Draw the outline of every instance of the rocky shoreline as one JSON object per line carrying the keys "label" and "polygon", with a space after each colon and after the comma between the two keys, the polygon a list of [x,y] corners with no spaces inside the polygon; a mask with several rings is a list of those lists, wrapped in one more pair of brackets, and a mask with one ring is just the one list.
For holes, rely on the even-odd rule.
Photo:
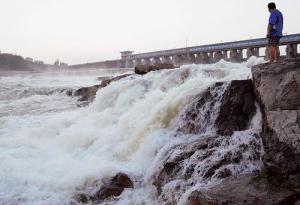
{"label": "rocky shoreline", "polygon": [[[279,205],[300,204],[300,58],[289,60],[285,60],[278,64],[264,64],[253,66],[252,71],[252,80],[246,80],[232,81],[228,84],[224,83],[217,83],[205,92],[195,98],[192,105],[185,110],[181,116],[184,123],[179,126],[177,131],[186,134],[197,134],[209,124],[214,124],[217,130],[217,135],[204,137],[176,147],[169,151],[168,156],[172,156],[172,152],[181,153],[175,158],[167,157],[164,161],[159,172],[153,178],[153,184],[157,189],[159,198],[163,204],[175,204],[174,200],[165,197],[162,187],[171,181],[182,180],[193,184],[191,176],[197,174],[208,179],[213,177],[224,179],[220,184],[209,189],[201,189],[191,192],[187,200],[186,205],[207,205],[230,204],[256,205],[256,204]],[[234,131],[243,131],[248,128],[255,113],[257,103],[259,105],[262,115],[262,131],[258,134],[253,133],[253,139],[247,143],[241,143],[237,149],[228,151],[220,161],[216,161],[203,173],[197,170],[197,164],[190,162],[205,160],[214,154],[220,146],[230,140]],[[128,175],[120,173],[99,188],[96,195],[80,194],[76,195],[74,203],[91,203],[104,201],[121,194],[125,187],[131,189],[135,186]],[[235,175],[225,168],[227,164],[238,164],[242,158],[245,158],[244,152],[251,152],[254,158],[249,160],[258,160],[262,159],[263,169],[257,172],[245,175]],[[81,96],[80,100],[88,103],[93,100],[98,89],[102,88],[117,80],[131,76],[123,75],[113,78],[103,80],[101,84],[75,91],[72,95]],[[216,90],[225,89],[217,119],[212,119],[210,113],[201,112],[203,106],[211,106],[211,110],[215,104],[218,97]],[[136,68],[138,75],[165,68],[159,68]],[[119,183],[121,177],[127,183]],[[264,149],[263,155],[256,150]],[[262,141],[263,148],[260,147],[259,141]],[[187,170],[182,165],[186,167],[190,163]],[[178,189],[183,189],[180,184]]]}
{"label": "rocky shoreline", "polygon": [[287,205],[300,204],[300,157],[299,153],[300,145],[300,59],[284,60],[278,64],[265,64],[257,65],[252,68],[253,81],[255,98],[260,105],[263,117],[262,131],[260,135],[262,140],[265,152],[262,159],[263,163],[263,168],[260,173],[230,177],[217,186],[205,191],[196,191],[191,194],[188,201],[188,205],[194,205],[243,204],[252,205],[256,204],[271,205]]}

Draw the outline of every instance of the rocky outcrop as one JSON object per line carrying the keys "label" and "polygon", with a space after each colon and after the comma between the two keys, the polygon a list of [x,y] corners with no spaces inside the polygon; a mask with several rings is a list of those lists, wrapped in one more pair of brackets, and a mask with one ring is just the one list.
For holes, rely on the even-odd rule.
{"label": "rocky outcrop", "polygon": [[226,179],[216,186],[212,187],[208,190],[201,190],[193,191],[189,196],[186,205],[219,205],[221,204],[232,205],[292,205],[300,199],[300,194],[292,190],[288,190],[284,188],[275,186],[266,179],[262,177],[258,176],[250,175],[242,175],[235,177],[230,177]]}
{"label": "rocky outcrop", "polygon": [[74,92],[74,96],[79,96],[81,97],[77,100],[79,101],[83,101],[90,102],[94,100],[96,93],[97,92],[99,88],[104,88],[100,85],[93,85],[95,86],[85,87],[81,88],[77,90]]}
{"label": "rocky outcrop", "polygon": [[[182,110],[175,125],[176,134],[174,134],[175,141],[173,145],[162,149],[159,153],[156,160],[156,168],[148,179],[157,188],[159,204],[176,204],[185,192],[186,205],[217,205],[221,204],[250,205],[262,204],[267,205],[276,205],[299,204],[300,194],[300,59],[286,60],[278,64],[265,64],[254,66],[252,70],[253,80],[240,80],[229,82],[219,82],[193,98],[189,104]],[[112,199],[122,193],[125,188],[133,188],[133,184],[127,175],[120,174],[101,184],[101,187],[92,193],[79,193],[76,197],[76,201],[82,203],[97,203]],[[249,129],[249,125],[258,117],[253,118],[256,110],[255,99],[259,102],[263,116],[263,129]],[[88,95],[94,95],[100,87],[108,85],[114,79],[103,79],[103,84],[91,89]],[[196,186],[208,182],[217,182],[212,187],[210,183],[204,190]],[[261,159],[263,159],[264,169],[260,171]],[[137,71],[143,74],[149,72],[148,67],[145,71]],[[262,150],[261,138],[263,142],[264,152]],[[82,93],[88,93],[88,90],[83,90]],[[245,175],[240,173],[250,173]]]}
{"label": "rocky outcrop", "polygon": [[[79,203],[82,204],[90,204],[91,202],[95,202],[99,203],[117,196],[121,195],[124,190],[124,189],[129,188],[131,189],[135,187],[132,181],[126,174],[122,173],[118,173],[118,174],[108,180],[104,180],[102,186],[92,193],[86,193],[84,192],[78,193],[74,196],[74,200],[73,204]],[[94,187],[97,187],[97,182],[95,185],[94,183]]]}
{"label": "rocky outcrop", "polygon": [[254,66],[252,69],[253,82],[254,82],[256,98],[260,103],[264,115],[263,130],[262,136],[265,149],[265,154],[263,158],[266,173],[277,178],[279,177],[287,181],[292,187],[300,187],[300,59],[294,59],[292,60],[285,60],[278,64],[265,64]]}
{"label": "rocky outcrop", "polygon": [[[259,161],[261,156],[261,149],[260,138],[256,133],[246,134],[247,139],[242,139],[237,142],[233,139],[233,135],[234,131],[242,131],[248,129],[251,120],[255,112],[255,100],[253,92],[253,88],[251,80],[243,80],[241,81],[233,81],[230,83],[217,83],[195,97],[187,107],[183,110],[179,120],[177,131],[178,134],[182,133],[186,136],[196,137],[192,140],[185,140],[187,141],[171,147],[163,156],[161,168],[153,177],[153,184],[156,186],[163,204],[174,204],[177,199],[171,199],[166,194],[180,190],[183,192],[197,184],[199,179],[203,182],[213,179],[217,180],[226,178],[236,174],[237,170],[242,169],[242,163]],[[169,190],[170,184],[176,188],[176,190]],[[200,135],[204,133],[215,133],[215,135]]]}
{"label": "rocky outcrop", "polygon": [[255,106],[255,100],[253,90],[253,85],[251,80],[235,80],[230,83],[230,85],[224,94],[221,106],[220,111],[216,120],[217,133],[220,135],[231,135],[235,131],[244,130],[248,127],[250,120],[251,120],[256,109]]}
{"label": "rocky outcrop", "polygon": [[[193,134],[204,133],[205,131],[213,126],[214,127],[215,120],[215,116],[219,110],[218,105],[222,100],[223,95],[228,86],[225,83],[219,82],[214,85],[210,87],[202,93],[200,93],[196,96],[194,98],[181,113],[180,118],[180,122],[178,127],[177,132],[181,132],[185,134]],[[212,115],[212,112],[216,112],[215,115]]]}
{"label": "rocky outcrop", "polygon": [[87,103],[84,104],[87,104],[93,101],[97,92],[100,88],[103,88],[110,84],[112,82],[117,81],[123,78],[130,76],[132,74],[124,74],[126,75],[121,75],[116,77],[110,78],[103,78],[99,79],[103,81],[101,81],[101,84],[88,87],[84,87],[77,90],[71,95],[76,96],[80,96],[79,101],[83,101]]}
{"label": "rocky outcrop", "polygon": [[[234,147],[230,150],[224,150],[221,157],[218,150],[231,146],[231,138],[223,136],[204,136],[192,142],[183,143],[173,147],[170,151],[166,153],[166,157],[160,170],[154,178],[153,184],[157,187],[159,193],[163,194],[163,189],[166,184],[178,181],[182,181],[180,185],[178,185],[178,189],[187,186],[192,186],[197,183],[197,178],[201,179],[204,181],[208,180],[212,178],[219,179],[223,179],[232,175],[231,171],[228,167],[228,165],[232,166],[237,165],[246,159],[249,160],[259,160],[260,156],[260,151],[259,137],[255,136],[248,144],[242,143]],[[245,153],[249,153],[248,157]]]}
{"label": "rocky outcrop", "polygon": [[150,64],[144,65],[139,65],[135,67],[135,72],[136,74],[140,74],[142,75],[147,73],[153,71],[164,69],[172,69],[176,67],[172,64],[164,63],[165,64],[161,64],[149,65]]}
{"label": "rocky outcrop", "polygon": [[[238,131],[246,129],[255,112],[255,101],[252,82],[251,80],[235,80],[228,84],[220,82],[209,88],[203,93],[199,94],[183,113],[181,117],[181,123],[177,131],[182,131],[187,134],[194,134],[203,132],[209,128],[214,127],[218,135],[231,135],[234,131]],[[214,110],[215,114],[211,114]]]}

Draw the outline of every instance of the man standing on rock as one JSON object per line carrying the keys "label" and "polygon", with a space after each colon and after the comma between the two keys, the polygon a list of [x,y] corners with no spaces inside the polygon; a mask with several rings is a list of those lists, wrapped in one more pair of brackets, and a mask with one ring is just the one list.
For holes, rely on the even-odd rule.
{"label": "man standing on rock", "polygon": [[269,51],[268,50],[268,55],[270,62],[278,62],[280,57],[280,52],[279,48],[280,38],[282,37],[283,23],[283,16],[281,12],[277,9],[275,3],[269,3],[268,6],[269,11],[271,14],[269,18],[269,22],[267,32],[268,43],[268,47]]}

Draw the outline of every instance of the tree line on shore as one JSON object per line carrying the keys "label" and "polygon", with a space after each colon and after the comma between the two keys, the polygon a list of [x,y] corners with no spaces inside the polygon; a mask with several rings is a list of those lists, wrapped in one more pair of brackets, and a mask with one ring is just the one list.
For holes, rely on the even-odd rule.
{"label": "tree line on shore", "polygon": [[69,66],[65,63],[61,62],[58,59],[53,65],[47,64],[46,64],[42,61],[35,61],[31,58],[25,58],[19,55],[17,55],[6,53],[1,53],[0,51],[0,69],[5,70],[27,70],[36,69],[55,68],[65,67]]}

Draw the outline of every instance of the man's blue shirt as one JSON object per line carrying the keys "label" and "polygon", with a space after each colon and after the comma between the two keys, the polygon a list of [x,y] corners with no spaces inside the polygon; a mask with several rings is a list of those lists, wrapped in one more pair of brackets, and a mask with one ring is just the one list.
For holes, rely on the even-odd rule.
{"label": "man's blue shirt", "polygon": [[281,12],[279,10],[275,9],[271,14],[269,20],[269,24],[272,24],[273,25],[273,29],[271,35],[274,36],[282,37],[283,25],[283,16]]}

